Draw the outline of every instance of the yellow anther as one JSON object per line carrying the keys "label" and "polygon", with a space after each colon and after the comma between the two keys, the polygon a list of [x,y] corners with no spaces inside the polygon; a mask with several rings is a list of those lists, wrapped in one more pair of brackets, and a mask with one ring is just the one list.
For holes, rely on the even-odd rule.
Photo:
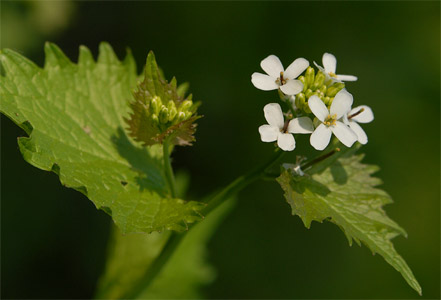
{"label": "yellow anther", "polygon": [[337,115],[335,114],[331,115],[328,115],[323,123],[324,124],[327,126],[332,126],[336,125]]}
{"label": "yellow anther", "polygon": [[337,75],[335,73],[331,72],[329,72],[329,75],[332,77],[337,78]]}

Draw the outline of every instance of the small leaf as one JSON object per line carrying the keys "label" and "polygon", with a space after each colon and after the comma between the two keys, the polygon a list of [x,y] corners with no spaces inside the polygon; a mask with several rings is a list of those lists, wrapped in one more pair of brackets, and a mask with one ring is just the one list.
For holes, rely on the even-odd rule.
{"label": "small leaf", "polygon": [[177,83],[174,77],[169,84],[164,78],[157,65],[153,52],[150,52],[147,58],[143,81],[138,85],[138,89],[134,94],[134,101],[129,104],[132,110],[130,117],[125,119],[129,127],[130,135],[136,140],[141,142],[145,145],[161,144],[166,138],[171,140],[173,144],[182,146],[191,145],[194,140],[194,135],[196,128],[195,121],[201,117],[197,115],[196,111],[199,104],[192,101],[190,94],[186,99],[184,95],[188,89],[188,85],[181,85],[177,88]]}
{"label": "small leaf", "polygon": [[43,69],[14,51],[6,49],[1,52],[0,57],[6,75],[0,77],[0,111],[25,130],[29,137],[22,137],[18,139],[19,148],[25,160],[31,164],[43,170],[56,172],[62,184],[75,189],[86,195],[98,208],[103,210],[112,217],[123,233],[161,231],[166,229],[175,230],[185,230],[188,224],[200,218],[199,211],[203,206],[200,202],[188,202],[171,197],[165,177],[162,159],[162,145],[142,147],[136,144],[126,135],[124,118],[127,118],[130,110],[127,104],[137,83],[136,65],[130,51],[121,63],[109,45],[103,42],[99,48],[99,55],[96,62],[86,47],[80,47],[78,64],[72,63],[56,45],[47,42],[45,47],[46,63]]}
{"label": "small leaf", "polygon": [[[361,163],[363,155],[352,155],[352,151],[348,151],[335,160],[325,169],[316,167],[315,171],[321,169],[320,173],[310,173],[304,176],[299,176],[290,170],[285,170],[277,180],[285,193],[285,197],[292,209],[292,214],[300,217],[306,227],[310,227],[312,221],[322,222],[327,219],[342,228],[351,246],[354,239],[358,244],[363,243],[369,247],[373,253],[378,253],[401,274],[411,287],[421,294],[421,288],[410,269],[404,260],[396,251],[390,240],[400,234],[406,236],[405,231],[396,223],[388,217],[382,208],[383,205],[392,203],[390,196],[382,190],[374,188],[381,183],[381,179],[370,176],[378,170],[378,166],[366,165]],[[324,161],[322,165],[327,165],[330,161]]]}

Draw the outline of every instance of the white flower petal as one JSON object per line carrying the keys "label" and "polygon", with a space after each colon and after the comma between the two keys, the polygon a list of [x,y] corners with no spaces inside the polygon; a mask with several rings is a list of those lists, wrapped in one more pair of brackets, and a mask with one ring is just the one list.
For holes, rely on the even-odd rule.
{"label": "white flower petal", "polygon": [[332,131],[326,126],[324,124],[320,124],[311,135],[310,138],[310,142],[313,147],[317,150],[322,150],[326,148],[330,141],[331,135],[332,135]]}
{"label": "white flower petal", "polygon": [[334,134],[345,146],[350,147],[351,147],[354,142],[357,141],[357,135],[346,125],[339,121],[337,121],[335,125],[330,127],[330,128]]}
{"label": "white flower petal", "polygon": [[331,105],[330,110],[331,115],[337,114],[337,119],[339,119],[350,110],[353,102],[353,98],[351,94],[345,90],[343,89],[337,93]]}
{"label": "white flower petal", "polygon": [[252,74],[252,76],[251,80],[254,86],[259,89],[262,90],[266,91],[278,89],[278,85],[276,83],[276,78],[260,73],[256,72]]}
{"label": "white flower petal", "polygon": [[284,73],[284,77],[288,79],[294,79],[298,77],[302,72],[306,70],[306,69],[309,65],[309,61],[303,58],[298,58],[292,62],[285,71]]}
{"label": "white flower petal", "polygon": [[267,120],[268,124],[274,127],[281,129],[284,127],[284,119],[282,111],[280,105],[276,103],[270,103],[266,105],[265,104],[264,111],[265,119]]}
{"label": "white flower petal", "polygon": [[310,108],[313,113],[319,120],[323,122],[329,114],[329,112],[326,106],[323,102],[318,96],[314,95],[309,98],[308,103],[309,108]]}
{"label": "white flower petal", "polygon": [[358,112],[362,109],[363,109],[363,112],[362,112],[350,119],[353,121],[355,121],[361,123],[368,123],[374,120],[374,116],[372,111],[371,108],[365,105],[363,105],[352,109],[348,114],[349,116],[354,114]]}
{"label": "white flower petal", "polygon": [[357,136],[357,140],[362,144],[366,144],[368,142],[368,138],[365,132],[361,127],[360,125],[355,122],[351,121],[349,122],[349,126]]}
{"label": "white flower petal", "polygon": [[263,125],[259,127],[259,132],[261,136],[261,140],[264,142],[272,142],[276,141],[280,132],[280,130],[276,127],[269,125]]}
{"label": "white flower petal", "polygon": [[278,146],[283,150],[286,151],[290,151],[294,150],[295,146],[295,140],[292,134],[288,133],[279,133],[277,141]]}
{"label": "white flower petal", "polygon": [[321,73],[325,73],[326,75],[326,73],[325,69],[321,66],[319,65],[314,61],[315,66],[321,71],[323,72]]}
{"label": "white flower petal", "polygon": [[281,91],[286,95],[295,95],[299,93],[303,90],[303,83],[299,80],[288,80],[285,85],[280,86]]}
{"label": "white flower petal", "polygon": [[314,129],[312,121],[309,117],[300,117],[294,119],[290,121],[287,129],[289,133],[303,134],[313,133]]}
{"label": "white flower petal", "polygon": [[357,81],[358,78],[356,76],[350,75],[342,75],[338,74],[340,75],[336,75],[338,80],[343,81]]}
{"label": "white flower petal", "polygon": [[280,76],[280,72],[283,72],[284,70],[283,66],[281,62],[277,56],[273,55],[269,55],[268,57],[261,61],[261,67],[267,74],[276,78]]}
{"label": "white flower petal", "polygon": [[337,61],[334,55],[333,55],[329,53],[324,53],[322,60],[324,68],[325,68],[327,74],[328,73],[335,73],[336,71],[336,67]]}

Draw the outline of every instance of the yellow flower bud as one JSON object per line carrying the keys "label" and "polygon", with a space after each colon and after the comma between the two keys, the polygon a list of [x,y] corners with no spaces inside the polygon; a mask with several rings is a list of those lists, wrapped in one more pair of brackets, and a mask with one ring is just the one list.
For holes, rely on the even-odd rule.
{"label": "yellow flower bud", "polygon": [[312,89],[315,90],[322,86],[324,82],[325,78],[325,76],[320,70],[315,77],[314,83]]}
{"label": "yellow flower bud", "polygon": [[160,112],[159,116],[159,120],[161,124],[166,124],[168,122],[169,118],[169,112],[167,108],[163,105]]}
{"label": "yellow flower bud", "polygon": [[315,71],[312,67],[308,67],[305,73],[305,82],[306,84],[308,89],[312,89],[311,88],[314,82],[315,76]]}
{"label": "yellow flower bud", "polygon": [[178,123],[182,122],[185,118],[185,113],[183,112],[178,112],[178,114],[177,114],[175,122]]}
{"label": "yellow flower bud", "polygon": [[305,77],[303,75],[299,77],[298,76],[298,80],[300,80],[303,84],[303,92],[307,92],[306,91],[308,87],[306,83]]}
{"label": "yellow flower bud", "polygon": [[151,99],[150,106],[150,113],[158,115],[160,111],[162,105],[162,101],[161,101],[160,97],[156,96]]}
{"label": "yellow flower bud", "polygon": [[304,93],[300,93],[296,95],[296,97],[295,104],[297,108],[302,109],[303,109],[303,107],[305,103],[306,98]]}
{"label": "yellow flower bud", "polygon": [[194,103],[190,100],[185,100],[185,102],[184,100],[179,108],[179,111],[185,112],[189,110],[187,109],[190,109],[193,104]]}
{"label": "yellow flower bud", "polygon": [[345,87],[344,83],[338,82],[336,82],[327,89],[326,96],[333,97],[341,90]]}
{"label": "yellow flower bud", "polygon": [[153,123],[159,124],[159,120],[157,115],[156,114],[152,114],[151,116]]}

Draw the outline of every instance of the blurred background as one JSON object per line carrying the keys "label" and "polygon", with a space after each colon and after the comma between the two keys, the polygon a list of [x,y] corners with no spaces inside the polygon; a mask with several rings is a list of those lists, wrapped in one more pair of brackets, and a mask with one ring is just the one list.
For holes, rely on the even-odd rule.
{"label": "blurred background", "polygon": [[[195,99],[203,101],[200,111],[205,117],[200,119],[195,147],[181,148],[174,153],[175,168],[191,172],[191,197],[195,199],[228,182],[270,155],[274,146],[260,142],[257,127],[265,123],[262,110],[265,103],[277,101],[277,93],[257,90],[250,82],[251,73],[260,71],[259,62],[270,54],[278,55],[286,67],[298,56],[320,63],[323,52],[333,53],[338,59],[337,73],[357,75],[360,81],[346,84],[357,105],[366,104],[374,109],[375,121],[364,126],[370,142],[360,150],[366,153],[365,162],[382,166],[377,175],[385,181],[383,187],[396,202],[386,207],[387,214],[407,230],[409,238],[397,237],[394,241],[397,250],[407,261],[423,288],[423,298],[440,298],[440,2],[137,2],[1,1],[1,48],[13,48],[42,66],[44,61],[43,42],[49,40],[59,45],[76,62],[79,45],[86,45],[96,54],[99,41],[109,41],[121,59],[127,46],[132,49],[140,70],[149,50],[153,50],[168,79],[175,75],[180,82],[189,81]],[[373,256],[366,247],[349,246],[342,232],[332,223],[313,223],[310,230],[306,229],[299,218],[293,216],[276,182],[260,182],[249,187],[240,194],[238,205],[221,226],[209,245],[210,260],[217,270],[217,280],[205,290],[207,298],[420,298],[406,283],[401,276],[378,255]],[[111,220],[81,193],[62,187],[55,174],[39,170],[26,163],[19,152],[15,137],[26,134],[8,119],[1,116],[1,298],[90,298],[105,261],[105,251]],[[297,140],[298,153],[318,154],[309,146],[307,138]],[[295,152],[287,158],[294,162]]]}

